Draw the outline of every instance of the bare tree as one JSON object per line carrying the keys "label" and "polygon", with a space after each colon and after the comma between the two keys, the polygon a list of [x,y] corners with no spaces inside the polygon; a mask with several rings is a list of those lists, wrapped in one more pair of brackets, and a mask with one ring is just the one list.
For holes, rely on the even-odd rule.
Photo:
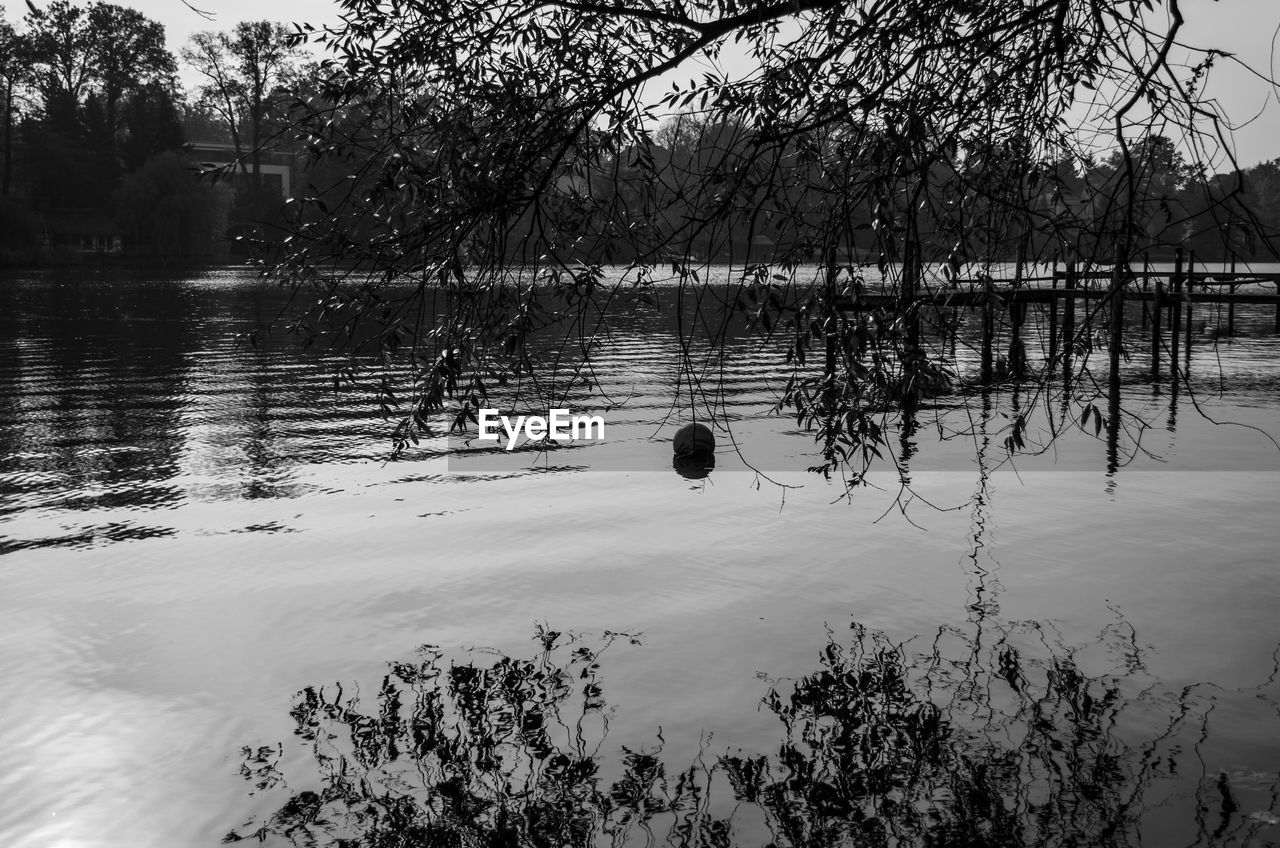
{"label": "bare tree", "polygon": [[250,183],[256,196],[261,192],[261,166],[270,115],[279,98],[281,86],[292,79],[297,53],[289,34],[281,25],[267,21],[240,22],[230,32],[201,32],[193,36],[190,43],[182,52],[183,60],[206,80],[200,91],[203,100],[227,126],[233,141],[237,160],[243,164],[247,162]]}

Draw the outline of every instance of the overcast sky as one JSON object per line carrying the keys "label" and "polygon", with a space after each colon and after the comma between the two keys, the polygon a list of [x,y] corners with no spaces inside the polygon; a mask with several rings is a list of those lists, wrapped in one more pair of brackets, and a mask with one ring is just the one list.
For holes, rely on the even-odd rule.
{"label": "overcast sky", "polygon": [[[1280,0],[1181,0],[1185,19],[1184,40],[1193,44],[1216,47],[1234,53],[1267,76],[1275,77],[1280,69],[1280,45],[1277,41],[1277,31],[1280,27]],[[318,25],[332,21],[336,16],[336,4],[319,0],[193,0],[191,4],[212,14],[213,20],[206,20],[179,0],[115,0],[122,5],[130,5],[166,26],[170,48],[176,53],[194,31],[229,28],[239,21],[266,17],[284,22],[305,21]],[[1207,93],[1219,99],[1225,111],[1239,127],[1234,137],[1242,166],[1280,157],[1280,105],[1271,86],[1224,60],[1217,67]],[[25,11],[25,0],[6,0],[6,15],[16,23]],[[192,77],[184,75],[184,82],[193,83]],[[32,0],[42,6],[49,0]]]}

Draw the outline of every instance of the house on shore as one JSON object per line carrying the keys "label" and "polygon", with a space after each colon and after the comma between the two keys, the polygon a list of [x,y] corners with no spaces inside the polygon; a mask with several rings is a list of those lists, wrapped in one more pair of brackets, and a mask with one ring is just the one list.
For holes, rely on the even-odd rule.
{"label": "house on shore", "polygon": [[[243,158],[237,158],[237,149],[234,144],[212,141],[189,141],[185,146],[188,155],[206,170],[225,169],[231,173],[233,185],[244,185],[250,178],[249,151],[242,151]],[[294,155],[286,151],[271,149],[261,151],[259,166],[262,185],[287,200],[292,196],[292,172]]]}
{"label": "house on shore", "polygon": [[47,209],[40,213],[44,221],[44,242],[50,246],[72,250],[84,254],[120,254],[123,250],[122,233],[111,216],[99,210],[81,209]]}

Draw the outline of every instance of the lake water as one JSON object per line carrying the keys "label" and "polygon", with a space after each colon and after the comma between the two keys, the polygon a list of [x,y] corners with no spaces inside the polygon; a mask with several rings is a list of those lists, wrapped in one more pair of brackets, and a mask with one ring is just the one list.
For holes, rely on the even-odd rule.
{"label": "lake water", "polygon": [[[603,704],[565,701],[560,747],[597,762],[603,785],[636,775],[635,751],[660,751],[676,799],[675,774],[701,762],[713,788],[700,827],[721,816],[735,845],[799,839],[783,820],[795,811],[813,844],[900,827],[899,843],[915,844],[928,829],[1006,844],[1062,844],[1075,833],[1091,844],[1272,844],[1280,842],[1280,567],[1280,351],[1269,307],[1240,307],[1234,340],[1198,337],[1190,358],[1193,395],[1144,382],[1143,336],[1136,335],[1125,403],[1141,414],[1119,447],[1135,458],[1108,472],[1105,442],[1076,427],[1039,457],[1005,463],[998,431],[1013,399],[1007,385],[988,401],[941,398],[909,440],[911,495],[900,499],[896,474],[880,474],[846,501],[839,486],[807,473],[813,439],[770,413],[785,373],[749,338],[730,343],[722,401],[742,456],[722,438],[715,471],[699,481],[672,472],[669,436],[691,409],[672,394],[682,357],[670,312],[626,319],[602,351],[607,392],[628,402],[607,411],[608,439],[562,453],[502,455],[500,472],[464,475],[442,439],[388,462],[390,425],[363,395],[334,391],[329,361],[280,338],[254,349],[240,335],[273,316],[281,295],[244,269],[214,269],[179,277],[52,271],[0,277],[0,744],[0,844],[11,847],[206,846],[265,825],[277,842],[368,831],[351,804],[322,794],[340,752],[387,818],[386,786],[428,799],[443,762],[415,768],[378,698],[431,690],[424,677],[385,677],[390,663],[425,662],[418,646],[438,645],[445,663],[488,669],[503,656],[534,659],[600,680]],[[693,806],[652,803],[653,821],[618,824],[625,792],[580,801],[618,842],[677,842]],[[739,802],[716,758],[728,753],[760,759],[778,790],[773,802]],[[890,788],[851,787],[853,766],[886,779]],[[480,766],[473,795],[504,792]],[[329,799],[324,816],[304,813],[311,791]],[[578,643],[538,639],[538,628],[578,634]],[[600,652],[589,675],[574,644]],[[873,632],[904,647],[876,655]],[[457,751],[483,749],[473,726]],[[774,711],[760,705],[772,688],[782,695]],[[358,755],[380,733],[380,756]],[[932,825],[917,811],[942,809]]]}

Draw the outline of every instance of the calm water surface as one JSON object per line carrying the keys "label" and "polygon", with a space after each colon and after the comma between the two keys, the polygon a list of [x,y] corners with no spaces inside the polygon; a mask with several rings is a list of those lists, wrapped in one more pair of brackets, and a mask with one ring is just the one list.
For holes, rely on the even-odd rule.
{"label": "calm water surface", "polygon": [[[1008,714],[1030,686],[1005,683],[979,657],[989,644],[1018,645],[1062,678],[1063,657],[1116,702],[1104,745],[1126,774],[1128,839],[1156,844],[1271,844],[1280,841],[1280,743],[1275,655],[1280,639],[1280,489],[1280,347],[1263,309],[1240,310],[1237,339],[1193,348],[1196,400],[1213,419],[1247,424],[1214,426],[1182,396],[1138,382],[1146,363],[1134,354],[1130,400],[1148,422],[1137,459],[1108,475],[1104,445],[1090,434],[1067,435],[1049,455],[981,474],[970,437],[938,445],[928,422],[916,433],[908,514],[895,510],[893,476],[844,503],[838,488],[802,473],[812,441],[768,413],[783,380],[767,355],[745,340],[728,357],[726,405],[745,456],[789,489],[761,480],[724,448],[709,479],[692,482],[672,472],[667,438],[686,411],[671,403],[680,350],[666,318],[634,318],[601,353],[626,404],[609,412],[608,443],[572,450],[567,460],[518,458],[503,474],[454,474],[443,442],[387,462],[389,426],[360,395],[334,392],[329,364],[280,339],[255,349],[239,338],[279,307],[279,293],[241,269],[218,269],[178,278],[54,271],[0,278],[0,751],[0,844],[7,846],[209,846],[247,821],[264,822],[290,793],[319,783],[315,757],[295,739],[294,695],[309,686],[362,688],[371,711],[388,662],[410,659],[426,643],[455,658],[535,655],[537,625],[600,639],[605,631],[626,632],[600,661],[611,721],[598,751],[604,776],[617,776],[620,749],[662,745],[673,772],[690,765],[700,749],[776,755],[786,732],[760,698],[817,672],[827,642],[847,643],[855,621],[964,672],[951,692],[986,716]],[[241,774],[243,746],[275,746],[287,786],[253,794]],[[738,823],[744,843],[764,826],[746,816]],[[992,403],[993,428],[1010,400],[1005,392]],[[1003,746],[1030,750],[1002,725]]]}

